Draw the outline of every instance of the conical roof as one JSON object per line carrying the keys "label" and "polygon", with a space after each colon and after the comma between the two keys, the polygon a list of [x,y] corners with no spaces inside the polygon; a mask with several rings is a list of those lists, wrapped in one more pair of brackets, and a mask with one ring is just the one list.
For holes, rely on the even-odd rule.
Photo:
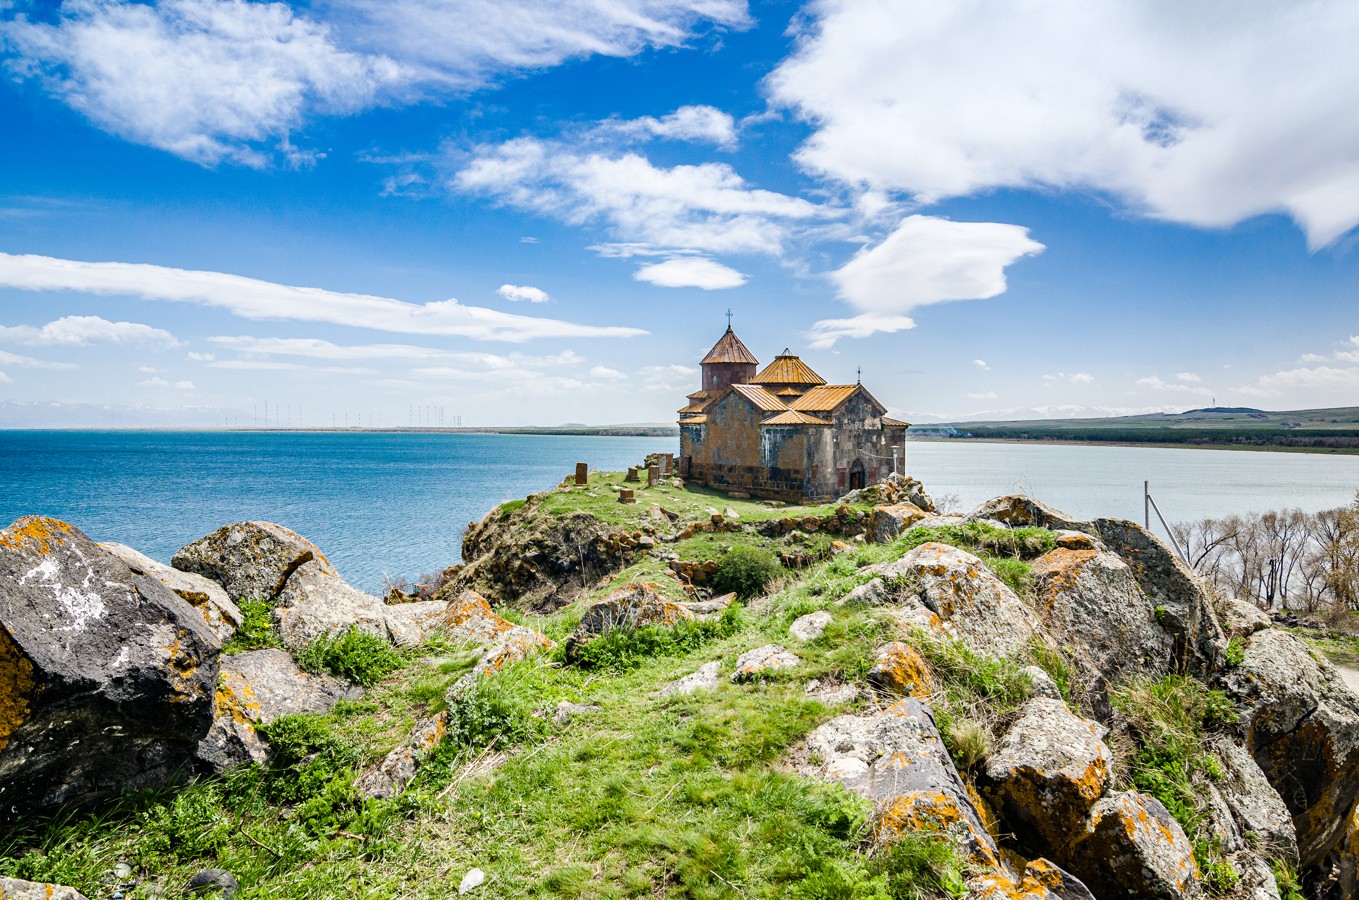
{"label": "conical roof", "polygon": [[758,360],[746,347],[734,333],[729,324],[726,331],[701,362],[705,365],[710,364],[733,363],[758,365]]}
{"label": "conical roof", "polygon": [[825,385],[826,381],[807,365],[796,355],[786,349],[783,353],[778,355],[774,361],[752,379],[751,383],[758,384],[801,385]]}

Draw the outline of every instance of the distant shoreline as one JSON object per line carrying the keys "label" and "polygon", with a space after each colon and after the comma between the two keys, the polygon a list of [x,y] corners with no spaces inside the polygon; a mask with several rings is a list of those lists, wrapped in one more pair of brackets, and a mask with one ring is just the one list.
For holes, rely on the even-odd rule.
{"label": "distant shoreline", "polygon": [[908,430],[907,443],[976,444],[1046,445],[1164,449],[1215,450],[1323,455],[1359,455],[1359,448],[1309,447],[1274,445],[1258,445],[1204,442],[1178,442],[1073,440],[1038,438],[965,437],[949,437],[934,435],[912,437]]}
{"label": "distant shoreline", "polygon": [[507,435],[641,437],[678,437],[679,433],[677,426],[592,426],[570,427],[518,426],[494,427],[353,427],[336,426],[306,427],[234,426],[58,426],[36,427],[2,427],[0,431],[31,432],[119,432],[299,434],[316,433],[431,434],[472,434]]}

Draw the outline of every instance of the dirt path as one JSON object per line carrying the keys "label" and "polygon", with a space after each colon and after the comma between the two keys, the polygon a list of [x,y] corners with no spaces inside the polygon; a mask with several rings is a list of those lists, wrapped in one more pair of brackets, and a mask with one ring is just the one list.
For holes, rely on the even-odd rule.
{"label": "dirt path", "polygon": [[1349,688],[1359,694],[1359,671],[1341,666],[1334,665]]}

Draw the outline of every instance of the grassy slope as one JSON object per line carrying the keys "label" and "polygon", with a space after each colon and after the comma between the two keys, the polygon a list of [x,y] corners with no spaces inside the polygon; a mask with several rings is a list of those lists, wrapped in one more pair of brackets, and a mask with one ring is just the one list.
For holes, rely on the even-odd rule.
{"label": "grassy slope", "polygon": [[[283,756],[271,770],[251,767],[165,791],[123,798],[95,812],[29,823],[0,842],[0,873],[75,885],[92,898],[110,896],[105,873],[125,860],[141,883],[128,898],[177,893],[193,871],[224,867],[241,879],[242,898],[447,897],[467,870],[478,865],[489,877],[485,897],[866,897],[910,894],[930,881],[890,854],[873,858],[864,842],[867,805],[847,793],[788,773],[786,757],[804,734],[836,713],[806,695],[809,680],[862,682],[876,645],[889,638],[908,638],[878,610],[833,603],[868,577],[857,571],[932,537],[964,538],[959,531],[912,535],[890,546],[860,547],[787,579],[775,596],[754,602],[733,633],[686,653],[642,660],[634,669],[582,671],[549,654],[515,665],[488,682],[472,703],[455,704],[453,736],[423,768],[411,790],[395,800],[359,802],[349,787],[352,777],[396,746],[417,718],[445,705],[445,689],[476,661],[477,650],[434,643],[413,651],[364,698],[324,716],[285,720],[270,733]],[[758,685],[732,685],[726,678],[738,653],[775,640],[798,651],[804,664]],[[685,698],[656,698],[657,688],[711,660],[723,661],[720,690]],[[794,617],[822,607],[835,617],[822,639],[801,646],[786,635]],[[559,640],[571,632],[584,604],[529,623]],[[600,706],[560,727],[544,716],[563,700]],[[575,493],[550,496],[549,504],[577,504],[591,509],[594,499]],[[647,558],[615,581],[651,576],[658,562]],[[1009,562],[1009,577],[1022,589],[1023,565]],[[744,503],[742,515],[771,511]],[[703,494],[673,503],[708,502]]]}

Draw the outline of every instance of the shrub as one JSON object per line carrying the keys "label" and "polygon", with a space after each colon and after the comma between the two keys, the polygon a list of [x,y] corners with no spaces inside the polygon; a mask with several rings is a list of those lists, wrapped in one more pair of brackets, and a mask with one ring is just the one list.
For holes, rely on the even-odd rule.
{"label": "shrub", "polygon": [[657,657],[687,653],[711,641],[737,633],[744,625],[743,609],[739,604],[731,604],[716,619],[696,620],[681,620],[671,627],[652,625],[635,628],[614,628],[573,649],[572,664],[585,669],[600,669],[619,672],[632,670]]}
{"label": "shrub", "polygon": [[534,718],[530,705],[514,695],[503,681],[503,673],[495,679],[480,677],[468,685],[454,690],[448,697],[448,723],[444,746],[448,754],[455,757],[468,750],[478,751],[492,744],[502,747],[518,743],[537,734],[543,726],[542,720]]}
{"label": "shrub", "polygon": [[923,900],[940,896],[962,898],[968,893],[964,878],[965,864],[959,851],[943,836],[908,832],[902,834],[878,849],[870,865],[870,873],[885,878],[887,896],[895,900]]}
{"label": "shrub", "polygon": [[298,663],[305,670],[315,673],[326,672],[369,687],[403,665],[403,657],[384,639],[352,627],[340,636],[323,636],[306,647],[298,657]]}
{"label": "shrub", "polygon": [[1231,638],[1228,643],[1225,653],[1226,662],[1230,666],[1238,666],[1244,661],[1245,655],[1245,639],[1238,635]]}
{"label": "shrub", "polygon": [[222,647],[222,654],[234,654],[256,650],[281,647],[282,642],[274,628],[270,604],[264,600],[248,600],[238,604],[242,617],[242,623],[233,636]]}
{"label": "shrub", "polygon": [[723,556],[713,579],[713,589],[720,593],[734,592],[743,600],[762,594],[779,571],[779,565],[774,554],[766,549],[743,545],[738,545]]}

